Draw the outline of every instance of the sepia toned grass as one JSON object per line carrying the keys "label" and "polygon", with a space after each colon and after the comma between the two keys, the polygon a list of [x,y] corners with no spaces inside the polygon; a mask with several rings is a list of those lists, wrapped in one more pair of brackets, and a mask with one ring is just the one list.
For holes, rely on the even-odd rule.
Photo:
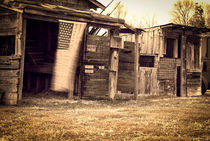
{"label": "sepia toned grass", "polygon": [[210,95],[208,95],[197,97],[183,97],[159,96],[139,96],[137,101],[124,97],[118,98],[116,101],[112,102],[105,99],[99,100],[78,99],[72,100],[68,100],[61,96],[48,94],[47,96],[42,94],[24,98],[22,104],[18,106],[0,106],[0,141],[15,140],[93,140],[97,141],[102,140],[210,140]]}

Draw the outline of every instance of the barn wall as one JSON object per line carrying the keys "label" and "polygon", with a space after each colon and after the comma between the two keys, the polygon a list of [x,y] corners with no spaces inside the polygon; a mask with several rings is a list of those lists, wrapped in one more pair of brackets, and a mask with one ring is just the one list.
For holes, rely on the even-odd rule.
{"label": "barn wall", "polygon": [[134,91],[134,58],[134,49],[135,43],[133,42],[124,42],[124,49],[122,50],[120,50],[119,57],[119,61],[118,84],[118,91],[120,91],[124,93],[133,93]]}
{"label": "barn wall", "polygon": [[153,55],[158,54],[161,58],[165,52],[164,43],[164,37],[162,31],[163,30],[156,29],[154,30],[146,30],[146,32],[142,32],[141,39],[141,49],[140,54],[146,54]]}
{"label": "barn wall", "polygon": [[0,59],[0,88],[4,93],[3,97],[2,102],[6,104],[17,104],[18,88],[19,81],[20,63],[20,57],[18,56],[1,56]]}
{"label": "barn wall", "polygon": [[110,41],[108,37],[92,36],[89,35],[87,38],[87,46],[85,50],[83,67],[84,69],[84,74],[82,83],[83,96],[97,97],[104,97],[108,95],[108,90],[109,70],[108,66],[109,67]]}
{"label": "barn wall", "polygon": [[148,94],[153,95],[158,94],[157,77],[157,68],[151,67],[153,68],[147,67],[140,67],[139,70],[139,94]]}
{"label": "barn wall", "polygon": [[188,96],[192,96],[201,95],[201,72],[187,72],[187,94]]}
{"label": "barn wall", "polygon": [[[17,13],[11,10],[7,10],[3,8],[0,8],[1,17],[0,20],[0,36],[1,40],[0,47],[1,56],[0,54],[0,88],[3,93],[4,93],[2,97],[0,97],[0,102],[2,102],[5,104],[10,104],[12,105],[17,104],[18,100],[18,96],[20,84],[20,70],[21,50],[21,42],[20,35],[22,31],[22,24],[21,17],[22,17],[20,13]],[[5,40],[3,39],[8,38]]]}
{"label": "barn wall", "polygon": [[170,58],[160,58],[158,70],[157,76],[159,87],[159,93],[162,94],[175,94],[175,89],[176,77],[175,79],[176,75],[176,59]]}
{"label": "barn wall", "polygon": [[192,96],[201,95],[201,82],[202,76],[201,78],[202,73],[201,72],[201,55],[200,50],[201,52],[202,42],[200,41],[200,37],[196,36],[189,35],[191,36],[187,36],[186,45],[186,67],[187,71],[186,76],[187,94],[188,96]]}

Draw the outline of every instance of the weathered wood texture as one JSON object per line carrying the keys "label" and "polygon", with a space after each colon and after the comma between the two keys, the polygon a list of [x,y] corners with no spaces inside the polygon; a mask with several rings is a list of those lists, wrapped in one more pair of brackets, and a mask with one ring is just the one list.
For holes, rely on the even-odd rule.
{"label": "weathered wood texture", "polygon": [[17,33],[17,25],[18,27],[17,20],[17,13],[13,11],[4,9],[5,8],[0,8],[0,34],[1,36],[12,35],[16,35]]}
{"label": "weathered wood texture", "polygon": [[165,52],[164,43],[164,37],[162,32],[160,31],[162,30],[149,30],[145,32],[142,32],[141,39],[141,49],[140,54],[148,54],[153,55],[158,54],[161,58]]}
{"label": "weathered wood texture", "polygon": [[187,38],[186,43],[187,41],[186,48],[186,69],[189,70],[196,70],[194,69],[200,70],[201,68],[200,69],[201,65],[200,63],[201,59],[200,52],[200,46],[199,48],[200,42],[200,38],[195,36],[187,36]]}
{"label": "weathered wood texture", "polygon": [[90,36],[90,34],[87,38],[87,46],[85,49],[83,69],[84,67],[84,74],[82,84],[83,82],[83,89],[82,87],[83,92],[83,96],[85,96],[98,97],[96,96],[104,97],[108,95],[108,89],[109,69],[109,54],[110,50],[109,45],[110,45],[109,38],[96,36]]}
{"label": "weathered wood texture", "polygon": [[149,94],[153,95],[158,94],[157,88],[158,90],[157,83],[157,68],[144,67],[140,67],[139,70],[139,94]]}
{"label": "weathered wood texture", "polygon": [[187,87],[187,96],[194,96],[201,95],[201,72],[187,72],[187,83],[186,81],[187,85],[186,83]]}
{"label": "weathered wood texture", "polygon": [[16,2],[24,3],[33,4],[38,4],[36,3],[41,4],[46,3],[50,4],[63,6],[72,8],[77,9],[86,10],[92,8],[96,9],[96,5],[95,7],[93,4],[86,0],[79,0],[81,1],[75,0],[46,0],[42,1],[38,0],[30,1],[32,0],[16,0]]}
{"label": "weathered wood texture", "polygon": [[124,42],[124,49],[122,50],[120,50],[119,57],[119,64],[118,81],[118,87],[117,89],[123,93],[134,93],[134,49],[135,43],[131,42]]}
{"label": "weathered wood texture", "polygon": [[168,93],[169,94],[175,94],[176,75],[176,61],[177,63],[176,59],[170,58],[160,58],[158,70],[157,75],[157,77],[159,85],[159,93],[162,94]]}
{"label": "weathered wood texture", "polygon": [[18,56],[0,56],[0,89],[4,92],[3,99],[2,98],[3,103],[8,104],[12,104],[10,105],[17,104],[18,89],[19,81],[19,77],[20,61],[20,57]]}
{"label": "weathered wood texture", "polygon": [[135,33],[135,41],[134,56],[134,75],[135,73],[134,80],[134,84],[135,82],[134,89],[134,98],[136,101],[139,93],[139,91],[138,93],[139,89],[139,78],[138,80],[139,72],[139,43],[138,41],[139,33]]}

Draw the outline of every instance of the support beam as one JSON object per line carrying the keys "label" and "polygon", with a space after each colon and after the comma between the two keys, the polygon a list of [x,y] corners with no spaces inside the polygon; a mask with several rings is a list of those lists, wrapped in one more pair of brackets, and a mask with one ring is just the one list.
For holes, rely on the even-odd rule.
{"label": "support beam", "polygon": [[117,30],[111,30],[110,33],[110,56],[109,77],[109,97],[112,101],[113,99],[114,101],[115,95],[117,92],[117,86],[118,72],[119,56],[119,48],[116,47],[120,47],[121,46],[117,44],[119,43],[113,42],[111,41],[114,41],[113,37],[119,36],[119,31]]}
{"label": "support beam", "polygon": [[20,33],[18,34],[21,34],[21,39],[20,37],[21,42],[20,47],[21,45],[21,53],[20,68],[20,74],[18,93],[18,98],[17,103],[20,104],[22,99],[22,95],[23,83],[24,71],[25,55],[25,48],[26,32],[26,19],[23,19],[22,14],[23,13],[19,13],[20,17],[19,18],[20,21],[19,26]]}
{"label": "support beam", "polygon": [[139,87],[138,88],[139,84],[138,78],[139,70],[139,42],[138,44],[139,40],[138,42],[139,37],[139,33],[137,33],[139,32],[135,33],[135,41],[134,56],[134,82],[135,80],[134,86],[135,84],[134,89],[134,99],[137,100]]}
{"label": "support beam", "polygon": [[186,62],[186,47],[187,49],[186,42],[186,36],[184,35],[182,35],[181,40],[181,92],[180,96],[187,96],[187,77]]}

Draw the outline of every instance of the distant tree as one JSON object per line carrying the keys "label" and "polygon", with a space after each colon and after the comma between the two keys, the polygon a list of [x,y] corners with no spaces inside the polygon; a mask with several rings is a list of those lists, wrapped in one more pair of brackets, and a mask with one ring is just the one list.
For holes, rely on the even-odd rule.
{"label": "distant tree", "polygon": [[151,15],[145,14],[145,16],[138,17],[135,15],[131,16],[133,17],[127,21],[128,23],[134,27],[143,28],[151,27],[155,25],[157,25],[158,21],[157,23],[157,18],[156,14]]}
{"label": "distant tree", "polygon": [[150,16],[147,15],[143,17],[142,16],[142,20],[144,20],[144,25],[142,26],[147,27],[151,27],[157,24],[157,18],[156,14],[154,14]]}
{"label": "distant tree", "polygon": [[193,0],[177,0],[174,4],[172,11],[170,12],[171,16],[171,22],[178,24],[189,25],[189,22],[191,18],[194,8],[195,3],[194,2]]}
{"label": "distant tree", "polygon": [[204,7],[203,5],[204,9],[203,7],[204,11],[204,15],[205,19],[206,27],[210,28],[210,4],[208,3],[204,3]]}
{"label": "distant tree", "polygon": [[204,11],[201,5],[197,3],[195,4],[194,13],[189,22],[190,25],[196,27],[205,27],[205,22]]}
{"label": "distant tree", "polygon": [[114,9],[113,16],[117,18],[125,19],[126,16],[128,11],[127,12],[127,8],[120,2],[116,2],[115,6],[114,7],[115,11]]}

